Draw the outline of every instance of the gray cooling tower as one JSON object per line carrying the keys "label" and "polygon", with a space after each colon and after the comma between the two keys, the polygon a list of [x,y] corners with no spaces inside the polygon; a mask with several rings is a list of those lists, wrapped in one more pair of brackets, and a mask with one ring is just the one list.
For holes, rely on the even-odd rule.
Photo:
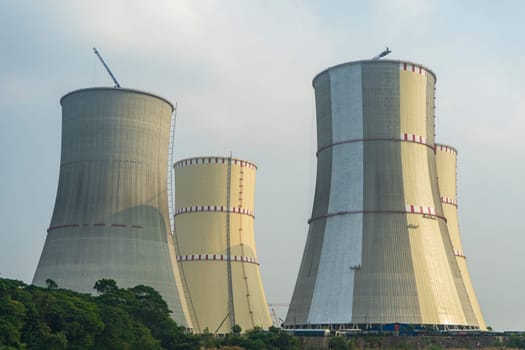
{"label": "gray cooling tower", "polygon": [[304,253],[295,288],[285,323],[286,327],[366,328],[394,323],[448,327],[478,327],[454,254],[439,196],[436,168],[434,136],[434,103],[435,75],[425,67],[407,62],[380,60],[351,62],[330,68],[317,75],[313,82],[316,100],[318,149],[317,156],[317,175],[314,204]]}
{"label": "gray cooling tower", "polygon": [[96,281],[103,278],[115,279],[120,287],[131,287],[141,284],[151,286],[160,292],[173,312],[173,317],[179,324],[190,327],[185,299],[181,286],[175,251],[169,223],[167,188],[167,173],[170,124],[173,107],[169,101],[149,93],[121,88],[90,88],[71,92],[61,99],[62,111],[62,144],[59,182],[54,210],[46,241],[33,281],[37,285],[45,285],[46,279],[53,279],[60,287],[93,294],[93,287]]}

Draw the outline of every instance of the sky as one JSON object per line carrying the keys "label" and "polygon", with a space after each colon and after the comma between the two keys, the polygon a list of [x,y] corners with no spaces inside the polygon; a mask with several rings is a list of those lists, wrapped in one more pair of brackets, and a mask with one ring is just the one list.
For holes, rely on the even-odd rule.
{"label": "sky", "polygon": [[[521,222],[523,211],[525,160],[525,47],[523,43],[525,3],[521,1],[389,0],[352,1],[274,0],[156,0],[26,1],[4,0],[0,1],[0,165],[0,276],[31,282],[43,246],[53,210],[59,174],[61,129],[60,97],[70,91],[93,86],[112,86],[111,80],[91,50],[96,46],[123,87],[152,91],[178,104],[174,160],[196,156],[219,155],[251,160],[258,165],[255,208],[255,233],[264,286],[269,303],[290,303],[306,238],[315,182],[316,146],[314,91],[310,82],[318,72],[341,62],[371,58],[388,46],[393,51],[387,58],[412,60],[430,68],[437,74],[436,125],[437,141],[458,148],[458,193],[460,228],[469,269],[487,324],[498,330],[525,330],[525,230]],[[287,308],[277,307],[276,311],[283,319]]]}

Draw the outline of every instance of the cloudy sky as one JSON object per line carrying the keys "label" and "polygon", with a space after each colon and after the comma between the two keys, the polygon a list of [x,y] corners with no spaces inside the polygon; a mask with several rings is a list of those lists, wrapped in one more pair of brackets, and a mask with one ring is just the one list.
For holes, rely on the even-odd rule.
{"label": "cloudy sky", "polygon": [[[425,64],[437,74],[437,140],[459,149],[459,212],[463,242],[473,282],[488,324],[499,330],[525,329],[525,230],[521,222],[523,211],[525,160],[525,46],[523,41],[525,4],[521,1],[389,0],[357,1],[270,0],[262,1],[241,0],[101,1],[24,1],[4,0],[0,2],[0,220],[0,275],[30,282],[41,252],[54,205],[59,172],[61,120],[60,97],[71,90],[93,86],[109,86],[113,84],[91,50],[96,45],[123,86],[153,92],[179,103],[175,159],[203,155],[232,155],[254,161],[259,165],[256,198],[256,240],[268,302],[289,303],[305,242],[315,180],[315,121],[312,79],[316,73],[338,63],[372,57],[388,45],[393,52],[388,58],[409,60]],[[283,318],[286,310],[276,309]]]}

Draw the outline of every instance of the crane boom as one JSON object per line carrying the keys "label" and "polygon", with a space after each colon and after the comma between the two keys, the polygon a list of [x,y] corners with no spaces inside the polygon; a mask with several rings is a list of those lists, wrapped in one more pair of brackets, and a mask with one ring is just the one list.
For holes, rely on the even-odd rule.
{"label": "crane boom", "polygon": [[120,88],[120,85],[103,59],[99,53],[96,48],[93,48],[94,53],[96,54],[99,59],[110,76],[115,84],[115,86],[113,87]]}
{"label": "crane boom", "polygon": [[383,57],[387,55],[392,52],[387,46],[386,49],[379,54],[373,57],[372,60],[378,60]]}

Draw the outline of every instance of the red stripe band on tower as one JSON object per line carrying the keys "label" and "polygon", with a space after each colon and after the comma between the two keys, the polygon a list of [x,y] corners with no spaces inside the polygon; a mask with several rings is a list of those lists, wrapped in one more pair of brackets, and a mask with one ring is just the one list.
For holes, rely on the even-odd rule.
{"label": "red stripe band on tower", "polygon": [[454,198],[448,197],[440,197],[441,202],[446,204],[450,204],[456,206],[457,208],[457,202]]}
{"label": "red stripe band on tower", "polygon": [[460,257],[466,259],[466,256],[465,256],[463,251],[455,249],[454,251],[454,255],[458,257]]}
{"label": "red stripe band on tower", "polygon": [[415,205],[411,205],[407,204],[406,207],[406,212],[409,213],[425,214],[435,216],[437,216],[435,208],[431,207]]}
{"label": "red stripe band on tower", "polygon": [[110,227],[126,228],[130,227],[131,228],[143,228],[143,226],[141,225],[137,225],[121,224],[117,223],[111,224],[99,223],[96,223],[92,224],[68,224],[52,226],[47,229],[47,233],[48,232],[55,230],[85,226],[99,227],[112,226]]}
{"label": "red stripe band on tower", "polygon": [[372,137],[370,138],[359,138],[339,141],[331,144],[320,147],[316,153],[317,155],[324,150],[336,146],[346,144],[361,142],[384,141],[402,141],[411,142],[423,145],[430,148],[435,152],[435,148],[433,145],[426,143],[426,137],[419,135],[412,134],[408,133],[401,133],[399,138],[395,137],[387,138],[383,137],[377,138]]}
{"label": "red stripe band on tower", "polygon": [[49,232],[53,230],[62,229],[66,228],[77,227],[82,226],[79,224],[63,224],[65,225],[60,225],[49,227],[47,230],[47,232]]}
{"label": "red stripe band on tower", "polygon": [[[195,255],[187,255],[177,256],[177,262],[196,261],[228,261],[227,255],[219,254],[201,254]],[[250,263],[254,264],[259,265],[259,263],[256,258],[252,257],[244,256],[230,256],[230,261],[237,262],[241,262]]]}
{"label": "red stripe band on tower", "polygon": [[456,150],[453,148],[448,146],[436,144],[436,150],[439,151],[440,151],[457,155],[457,150]]}
{"label": "red stripe band on tower", "polygon": [[[177,162],[173,165],[174,168],[178,168],[192,165],[197,164],[224,164],[231,158],[218,157],[200,157],[198,158],[185,159]],[[257,167],[254,163],[233,158],[231,160],[232,165],[237,165],[244,168],[257,169]]]}
{"label": "red stripe band on tower", "polygon": [[405,71],[417,73],[421,75],[426,75],[427,73],[426,69],[423,67],[422,66],[404,62],[400,64],[400,70]]}
{"label": "red stripe band on tower", "polygon": [[186,213],[197,212],[225,212],[236,213],[250,216],[254,218],[254,212],[250,210],[244,208],[236,207],[232,207],[228,208],[224,206],[220,206],[214,205],[215,206],[207,205],[200,205],[202,206],[197,206],[178,208],[175,212],[175,216]]}
{"label": "red stripe band on tower", "polygon": [[401,133],[400,135],[400,139],[404,141],[406,141],[418,143],[426,145],[431,146],[426,143],[426,139],[424,136],[407,133]]}
{"label": "red stripe band on tower", "polygon": [[405,210],[364,210],[342,211],[329,213],[315,217],[313,217],[308,220],[308,224],[316,220],[329,218],[335,216],[345,215],[360,214],[421,214],[430,216],[438,218],[447,222],[447,219],[443,216],[437,214],[435,208],[423,206],[415,205],[411,205],[407,204]]}

